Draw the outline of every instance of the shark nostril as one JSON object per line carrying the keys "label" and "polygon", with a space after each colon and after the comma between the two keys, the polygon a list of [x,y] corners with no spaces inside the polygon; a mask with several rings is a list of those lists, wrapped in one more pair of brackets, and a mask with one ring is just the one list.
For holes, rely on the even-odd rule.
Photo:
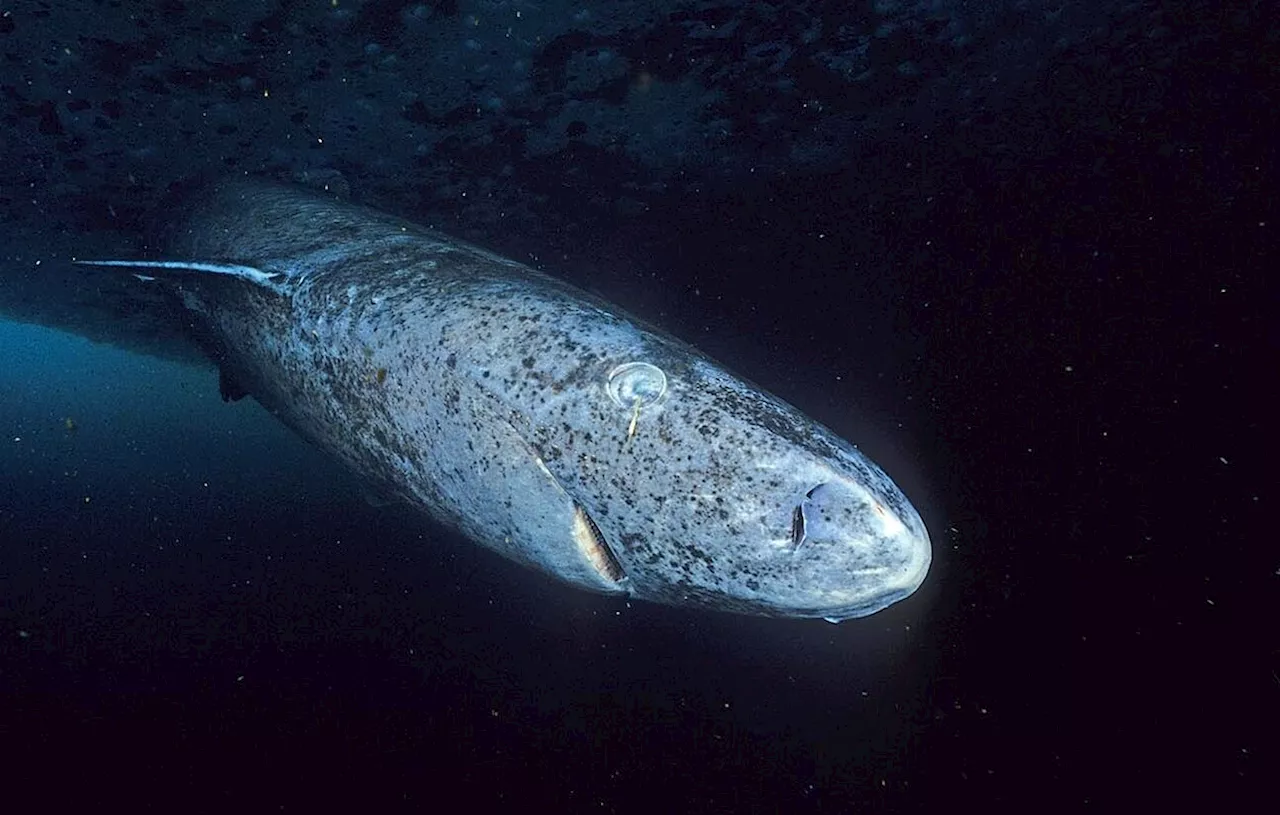
{"label": "shark nostril", "polygon": [[806,505],[810,503],[817,492],[823,488],[826,484],[818,484],[806,492],[804,497],[793,510],[792,516],[791,533],[792,551],[797,551],[807,538],[808,519],[806,515]]}
{"label": "shark nostril", "polygon": [[793,551],[798,549],[805,539],[805,518],[802,504],[796,506],[793,511],[791,533],[792,547]]}
{"label": "shark nostril", "polygon": [[793,509],[791,524],[791,550],[794,554],[810,537],[812,522],[818,522],[820,528],[822,520],[828,520],[822,512],[822,504],[824,489],[829,485],[825,482],[816,485],[805,492],[804,496]]}

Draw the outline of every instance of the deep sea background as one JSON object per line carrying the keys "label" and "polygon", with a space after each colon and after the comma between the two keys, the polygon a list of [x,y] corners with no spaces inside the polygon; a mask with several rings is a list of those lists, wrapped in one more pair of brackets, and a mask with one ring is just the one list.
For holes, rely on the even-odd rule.
{"label": "deep sea background", "polygon": [[[519,810],[617,812],[1220,811],[1256,806],[1280,770],[1280,551],[1275,544],[1276,288],[1280,32],[1267,3],[935,2],[387,2],[18,0],[0,5],[0,581],[0,780],[12,811],[113,805],[139,811]],[[224,405],[215,372],[120,281],[69,268],[71,256],[137,257],[164,192],[192,177],[239,172],[342,185],[355,199],[445,230],[557,274],[673,331],[861,446],[914,500],[934,539],[934,569],[915,596],[874,616],[841,624],[747,618],[584,595],[510,564],[405,507],[371,503],[360,483],[248,400]]]}

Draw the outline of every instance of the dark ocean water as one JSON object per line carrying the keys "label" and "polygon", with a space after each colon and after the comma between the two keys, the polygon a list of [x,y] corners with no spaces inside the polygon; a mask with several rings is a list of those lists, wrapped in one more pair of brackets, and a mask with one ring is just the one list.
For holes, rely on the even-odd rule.
{"label": "dark ocean water", "polygon": [[[686,171],[573,145],[504,170],[493,156],[506,130],[468,153],[483,104],[435,119],[410,106],[352,131],[366,140],[329,160],[373,200],[555,272],[670,329],[862,446],[918,506],[934,541],[933,571],[916,595],[874,616],[842,623],[756,619],[593,597],[516,567],[403,507],[372,501],[361,484],[249,400],[223,404],[214,369],[142,355],[31,324],[0,320],[0,773],[7,801],[54,810],[124,803],[139,811],[471,809],[618,812],[1224,811],[1255,805],[1280,771],[1280,555],[1273,526],[1277,244],[1277,37],[1256,3],[1232,17],[1206,4],[1149,4],[1141,25],[1083,21],[1046,66],[1029,59],[998,74],[1009,96],[977,102],[989,64],[961,48],[945,84],[891,84],[840,86],[825,110],[869,108],[867,144],[823,154],[819,142],[854,138],[833,112],[784,134],[740,133],[719,162]],[[25,78],[0,105],[17,156],[2,176],[4,282],[32,274],[33,258],[136,249],[142,212],[174,178],[227,167],[275,174],[319,161],[256,105],[278,54],[350,47],[337,25],[305,38],[286,23],[299,8],[285,2],[237,39],[243,52],[188,59],[184,4],[165,5],[118,64],[81,31],[90,69],[55,65],[62,34],[5,47]],[[449,176],[395,190],[378,135],[402,119],[465,134],[433,143],[450,161],[395,164]],[[82,70],[105,86],[126,85],[141,62],[142,88],[119,92],[124,116],[86,91],[101,119],[84,138],[57,82]],[[213,86],[218,104],[192,105],[227,126],[196,139],[190,125],[157,126],[155,107],[203,99]],[[351,58],[317,67],[374,90],[395,64]],[[0,35],[70,30],[66,17],[24,6]],[[737,86],[731,99],[765,123],[802,115]],[[385,28],[359,16],[356,55],[391,51]],[[545,48],[552,56],[606,42],[614,17],[597,13],[598,32]],[[975,45],[1020,60],[1039,40],[999,36]],[[120,122],[145,121],[160,131],[144,151]],[[416,7],[367,3],[408,26]],[[904,103],[935,93],[932,121]],[[579,104],[618,104],[568,83]],[[659,25],[651,42],[693,48]],[[843,12],[813,3],[803,8],[829,22]],[[723,65],[757,65],[725,45]],[[1071,11],[1025,17],[1049,28]]]}

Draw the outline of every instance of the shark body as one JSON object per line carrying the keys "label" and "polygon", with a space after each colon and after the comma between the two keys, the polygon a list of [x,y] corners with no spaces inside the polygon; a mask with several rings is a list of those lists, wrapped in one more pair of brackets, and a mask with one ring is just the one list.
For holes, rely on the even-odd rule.
{"label": "shark body", "polygon": [[666,603],[774,616],[843,619],[865,616],[911,594],[925,578],[932,557],[928,534],[917,511],[885,473],[850,444],[780,400],[737,378],[687,344],[626,316],[601,300],[514,261],[391,216],[287,187],[237,179],[206,188],[172,221],[160,260],[85,261],[132,270],[139,286],[167,286],[192,316],[223,373],[224,398],[251,395],[293,428],[379,487],[507,557],[582,588]]}

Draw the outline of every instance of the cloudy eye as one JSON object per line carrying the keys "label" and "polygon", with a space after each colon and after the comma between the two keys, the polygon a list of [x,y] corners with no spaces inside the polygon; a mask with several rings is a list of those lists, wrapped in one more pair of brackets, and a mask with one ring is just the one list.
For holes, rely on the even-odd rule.
{"label": "cloudy eye", "polygon": [[656,403],[665,395],[667,388],[667,380],[663,370],[651,364],[642,362],[631,362],[617,366],[608,374],[607,391],[611,399],[619,406],[630,409],[636,407],[647,407]]}

